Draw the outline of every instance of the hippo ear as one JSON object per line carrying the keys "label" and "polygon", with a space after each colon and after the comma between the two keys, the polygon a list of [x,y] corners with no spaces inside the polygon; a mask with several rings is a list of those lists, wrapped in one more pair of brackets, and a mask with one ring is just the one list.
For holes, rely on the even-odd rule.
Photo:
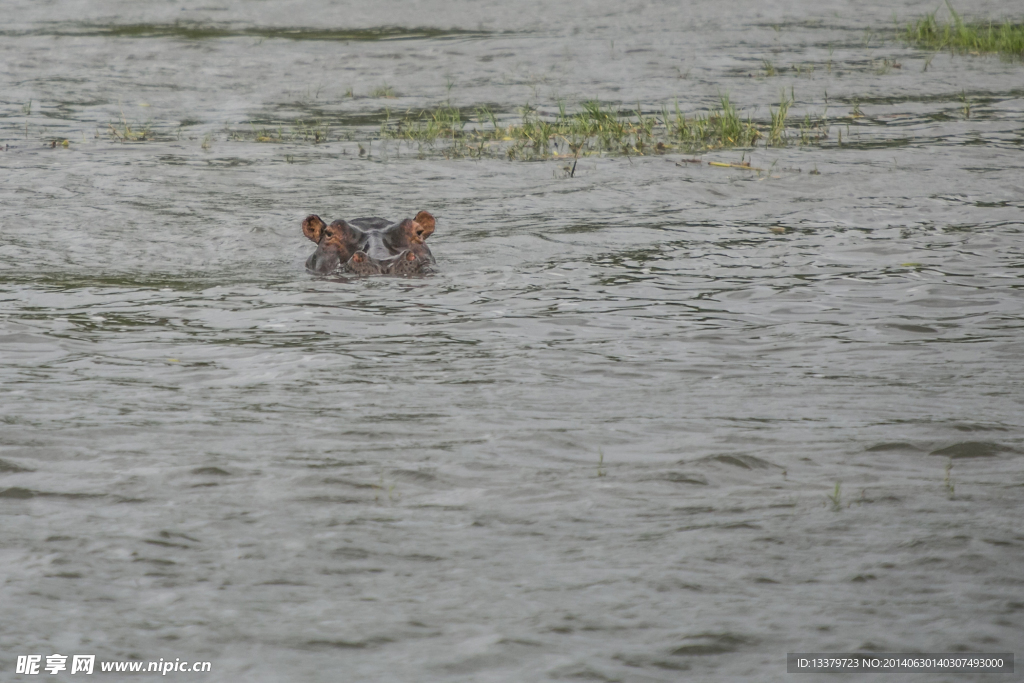
{"label": "hippo ear", "polygon": [[424,240],[434,232],[435,226],[435,219],[430,213],[424,210],[418,213],[413,220],[414,223],[422,227],[421,235],[421,241]]}
{"label": "hippo ear", "polygon": [[[435,220],[433,216],[425,211],[420,211],[413,220],[405,219],[396,227],[400,237],[397,241],[393,236],[391,241],[395,247],[405,247],[416,244],[423,244],[426,239],[434,232],[435,224]],[[395,230],[395,228],[391,228],[389,232]]]}
{"label": "hippo ear", "polygon": [[319,243],[323,231],[326,226],[325,222],[318,215],[308,215],[303,221],[301,226],[304,235],[315,243]]}

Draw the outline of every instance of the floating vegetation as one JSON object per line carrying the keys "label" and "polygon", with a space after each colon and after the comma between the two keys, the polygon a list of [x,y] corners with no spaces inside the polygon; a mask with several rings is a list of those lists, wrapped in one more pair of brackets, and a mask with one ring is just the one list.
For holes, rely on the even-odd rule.
{"label": "floating vegetation", "polygon": [[297,122],[293,129],[295,137],[300,137],[303,141],[309,141],[318,143],[327,141],[330,131],[330,126],[319,120],[311,122],[305,122],[301,121]]}
{"label": "floating vegetation", "polygon": [[894,69],[902,69],[902,64],[897,61],[886,58],[876,63],[875,70],[875,75],[885,75],[890,73]]}
{"label": "floating vegetation", "polygon": [[676,103],[672,112],[666,106],[659,112],[645,112],[640,108],[624,111],[605,106],[595,100],[582,103],[578,111],[568,112],[564,103],[559,101],[557,113],[545,114],[528,105],[521,108],[517,120],[503,121],[490,109],[482,106],[470,114],[447,104],[434,109],[408,113],[395,119],[388,110],[380,130],[381,137],[415,143],[423,153],[428,147],[448,157],[506,156],[509,160],[567,156],[577,159],[582,155],[597,153],[633,155],[661,154],[671,151],[699,152],[717,149],[754,146],[763,140],[765,145],[810,144],[828,137],[829,122],[825,116],[806,115],[803,122],[792,124],[787,117],[794,100],[783,95],[777,109],[769,107],[770,121],[759,122],[741,114],[726,95],[721,96],[718,105],[707,112],[686,116]]}
{"label": "floating vegetation", "polygon": [[228,129],[227,134],[228,141],[251,141],[265,143],[305,142],[321,143],[328,141],[330,130],[330,125],[318,120],[312,122],[298,121],[286,129],[284,126],[280,125],[275,128],[264,126],[257,127],[256,123],[250,123],[249,129]]}
{"label": "floating vegetation", "polygon": [[110,136],[122,142],[134,142],[148,140],[153,138],[152,128],[151,124],[133,124],[129,122],[122,111],[120,121],[108,123]]}
{"label": "floating vegetation", "polygon": [[370,92],[369,97],[374,98],[384,98],[393,99],[397,97],[397,95],[393,87],[389,86],[386,83],[374,89]]}
{"label": "floating vegetation", "polygon": [[906,26],[903,32],[904,39],[921,48],[936,50],[949,50],[954,53],[979,55],[985,53],[996,53],[1012,58],[1024,58],[1024,24],[1014,24],[1008,21],[1001,24],[978,22],[965,22],[952,6],[947,4],[951,19],[941,23],[934,12]]}
{"label": "floating vegetation", "polygon": [[[777,66],[767,59],[762,59],[762,68],[761,75],[764,77],[773,77],[781,75],[783,72],[788,70],[797,76],[810,76],[814,74],[815,70],[815,65],[811,63],[795,63],[788,67],[784,66]],[[826,67],[830,73],[831,70],[831,57]]]}

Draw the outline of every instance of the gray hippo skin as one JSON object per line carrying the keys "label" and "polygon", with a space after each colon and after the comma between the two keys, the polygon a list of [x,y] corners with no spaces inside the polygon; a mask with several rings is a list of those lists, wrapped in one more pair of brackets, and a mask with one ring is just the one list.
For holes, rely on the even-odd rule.
{"label": "gray hippo skin", "polygon": [[382,218],[358,218],[348,222],[339,219],[328,225],[317,215],[310,215],[302,223],[303,233],[311,240],[317,243],[317,251],[306,261],[306,269],[313,273],[324,275],[337,271],[360,275],[417,275],[432,272],[435,261],[425,241],[434,231],[436,219],[429,213],[421,210],[414,218],[394,223]]}

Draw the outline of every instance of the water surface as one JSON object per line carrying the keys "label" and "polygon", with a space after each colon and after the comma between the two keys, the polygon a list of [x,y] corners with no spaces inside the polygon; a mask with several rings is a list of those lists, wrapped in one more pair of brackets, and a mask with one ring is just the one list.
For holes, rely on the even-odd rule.
{"label": "water surface", "polygon": [[[0,99],[0,358],[1,666],[13,673],[16,654],[95,653],[99,660],[211,660],[213,674],[175,676],[215,681],[700,681],[785,679],[786,651],[1023,652],[1024,470],[1022,287],[1024,96],[1021,62],[920,52],[895,40],[891,26],[935,8],[922,2],[846,4],[593,2],[564,6],[545,3],[212,4],[129,2],[14,4],[0,41],[4,69]],[[824,114],[838,121],[821,145],[711,152],[702,161],[752,161],[761,173],[684,162],[691,155],[585,156],[570,179],[565,160],[445,159],[441,152],[379,139],[385,109],[487,105],[511,122],[527,102],[547,112],[591,98],[622,109],[704,111],[725,91],[742,110],[763,119],[783,88],[795,95],[794,115]],[[317,279],[303,271],[302,217],[411,216],[425,208],[439,219],[432,245],[441,273],[420,279]],[[978,2],[971,12],[999,20],[1020,9],[1011,2]],[[251,130],[280,130],[283,142],[257,143]],[[323,126],[326,143],[301,138],[301,126]],[[151,132],[140,142],[121,142],[125,126]],[[920,680],[973,680],[962,673]]]}

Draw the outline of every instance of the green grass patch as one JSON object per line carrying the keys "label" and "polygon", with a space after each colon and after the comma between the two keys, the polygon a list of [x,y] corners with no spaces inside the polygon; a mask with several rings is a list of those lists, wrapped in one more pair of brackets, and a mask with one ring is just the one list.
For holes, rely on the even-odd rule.
{"label": "green grass patch", "polygon": [[[702,115],[697,115],[688,119],[676,107],[674,119],[665,121],[669,130],[685,149],[692,151],[729,147],[753,147],[762,136],[762,132],[749,116],[744,120],[731,102],[728,97],[723,95],[720,99],[720,107]],[[782,138],[778,140],[781,145]]]}
{"label": "green grass patch", "polygon": [[952,6],[947,4],[951,19],[943,22],[938,19],[935,12],[907,25],[903,32],[904,39],[912,44],[925,49],[938,50],[949,50],[955,53],[968,54],[996,53],[1011,58],[1019,59],[1024,58],[1024,24],[1015,24],[1008,21],[1001,24],[990,22],[965,22]]}
{"label": "green grass patch", "polygon": [[510,159],[528,160],[537,158],[605,154],[642,155],[680,151],[690,153],[729,148],[813,143],[827,137],[829,124],[825,117],[805,116],[804,121],[789,122],[788,111],[793,102],[784,95],[776,108],[769,107],[770,121],[756,121],[749,115],[742,115],[726,95],[721,96],[718,105],[705,112],[686,116],[676,104],[672,110],[664,106],[660,112],[646,112],[641,109],[619,110],[595,101],[585,101],[574,111],[568,111],[563,101],[558,103],[557,112],[544,113],[529,105],[522,107],[514,120],[498,116],[485,106],[470,113],[446,104],[432,110],[413,111],[395,119],[389,111],[381,125],[380,137],[415,143],[423,151],[428,147],[450,157],[506,156]]}

